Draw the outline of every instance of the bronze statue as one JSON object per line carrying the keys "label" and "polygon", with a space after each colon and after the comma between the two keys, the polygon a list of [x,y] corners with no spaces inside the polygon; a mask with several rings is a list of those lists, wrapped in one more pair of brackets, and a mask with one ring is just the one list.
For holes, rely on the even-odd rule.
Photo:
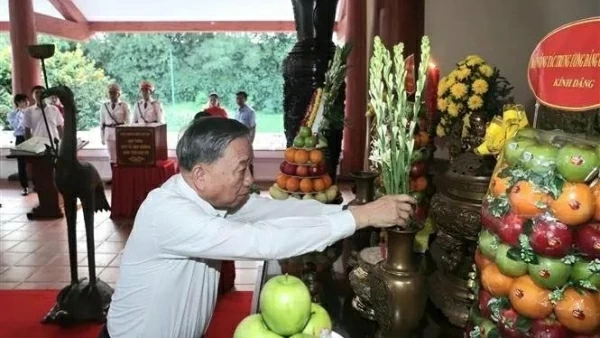
{"label": "bronze statue", "polygon": [[[63,197],[67,223],[70,267],[71,273],[71,284],[60,291],[55,305],[42,321],[46,323],[57,323],[61,325],[69,325],[92,321],[104,323],[113,291],[110,286],[96,277],[95,267],[94,212],[110,209],[99,173],[94,166],[86,162],[81,162],[77,159],[76,110],[73,92],[66,86],[58,86],[45,90],[43,97],[57,96],[64,105],[64,116],[65,120],[64,135],[55,157],[55,185]],[[88,258],[89,278],[78,279],[77,262],[77,236],[76,232],[77,214],[77,199],[80,200],[84,215]]]}

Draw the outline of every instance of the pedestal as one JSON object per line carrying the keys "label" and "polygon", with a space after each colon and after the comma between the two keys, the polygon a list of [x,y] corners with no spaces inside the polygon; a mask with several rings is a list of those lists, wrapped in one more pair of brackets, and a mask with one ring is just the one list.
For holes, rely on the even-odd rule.
{"label": "pedestal", "polygon": [[165,161],[168,159],[167,140],[167,131],[166,124],[161,124],[156,123],[147,125],[129,125],[117,126],[116,131],[117,163],[120,166],[153,167],[160,161]]}

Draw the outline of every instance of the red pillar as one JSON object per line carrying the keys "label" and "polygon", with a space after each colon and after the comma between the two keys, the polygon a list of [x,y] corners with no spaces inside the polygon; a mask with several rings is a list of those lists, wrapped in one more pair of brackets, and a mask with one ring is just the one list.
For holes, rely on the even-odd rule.
{"label": "red pillar", "polygon": [[22,93],[29,94],[33,86],[41,84],[41,78],[40,65],[39,61],[30,57],[26,51],[27,46],[37,42],[34,13],[32,0],[9,0],[10,36],[12,52],[12,88],[13,94]]}
{"label": "red pillar", "polygon": [[366,13],[367,8],[366,1],[362,0],[346,0],[346,18],[347,22],[346,31],[346,41],[352,44],[352,50],[348,60],[348,66],[346,82],[346,106],[345,110],[346,126],[344,130],[343,145],[343,159],[341,167],[341,175],[347,175],[354,171],[363,169],[363,155],[365,147],[366,120],[365,116],[367,107],[367,47],[366,26],[367,22]]}

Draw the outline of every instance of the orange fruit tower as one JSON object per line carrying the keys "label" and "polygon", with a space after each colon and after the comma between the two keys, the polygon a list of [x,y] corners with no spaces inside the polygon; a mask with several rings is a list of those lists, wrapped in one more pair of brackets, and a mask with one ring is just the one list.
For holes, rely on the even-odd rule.
{"label": "orange fruit tower", "polygon": [[555,131],[549,132],[523,128],[516,137],[506,142],[482,209],[482,224],[484,228],[480,233],[475,258],[475,268],[480,284],[475,287],[476,301],[471,311],[467,335],[471,337],[600,337],[600,215],[600,139],[593,140]]}

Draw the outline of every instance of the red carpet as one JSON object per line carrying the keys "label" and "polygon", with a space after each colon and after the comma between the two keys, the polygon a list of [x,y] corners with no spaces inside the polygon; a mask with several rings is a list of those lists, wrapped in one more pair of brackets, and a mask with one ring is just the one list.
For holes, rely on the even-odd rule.
{"label": "red carpet", "polygon": [[[54,290],[0,290],[0,338],[97,338],[100,330],[100,325],[90,325],[66,329],[51,325],[44,325],[39,322],[55,302],[58,291]],[[252,300],[252,292],[243,292],[233,291],[221,296],[218,302],[211,324],[205,338],[227,338],[232,337],[235,328],[240,321],[249,314]]]}

